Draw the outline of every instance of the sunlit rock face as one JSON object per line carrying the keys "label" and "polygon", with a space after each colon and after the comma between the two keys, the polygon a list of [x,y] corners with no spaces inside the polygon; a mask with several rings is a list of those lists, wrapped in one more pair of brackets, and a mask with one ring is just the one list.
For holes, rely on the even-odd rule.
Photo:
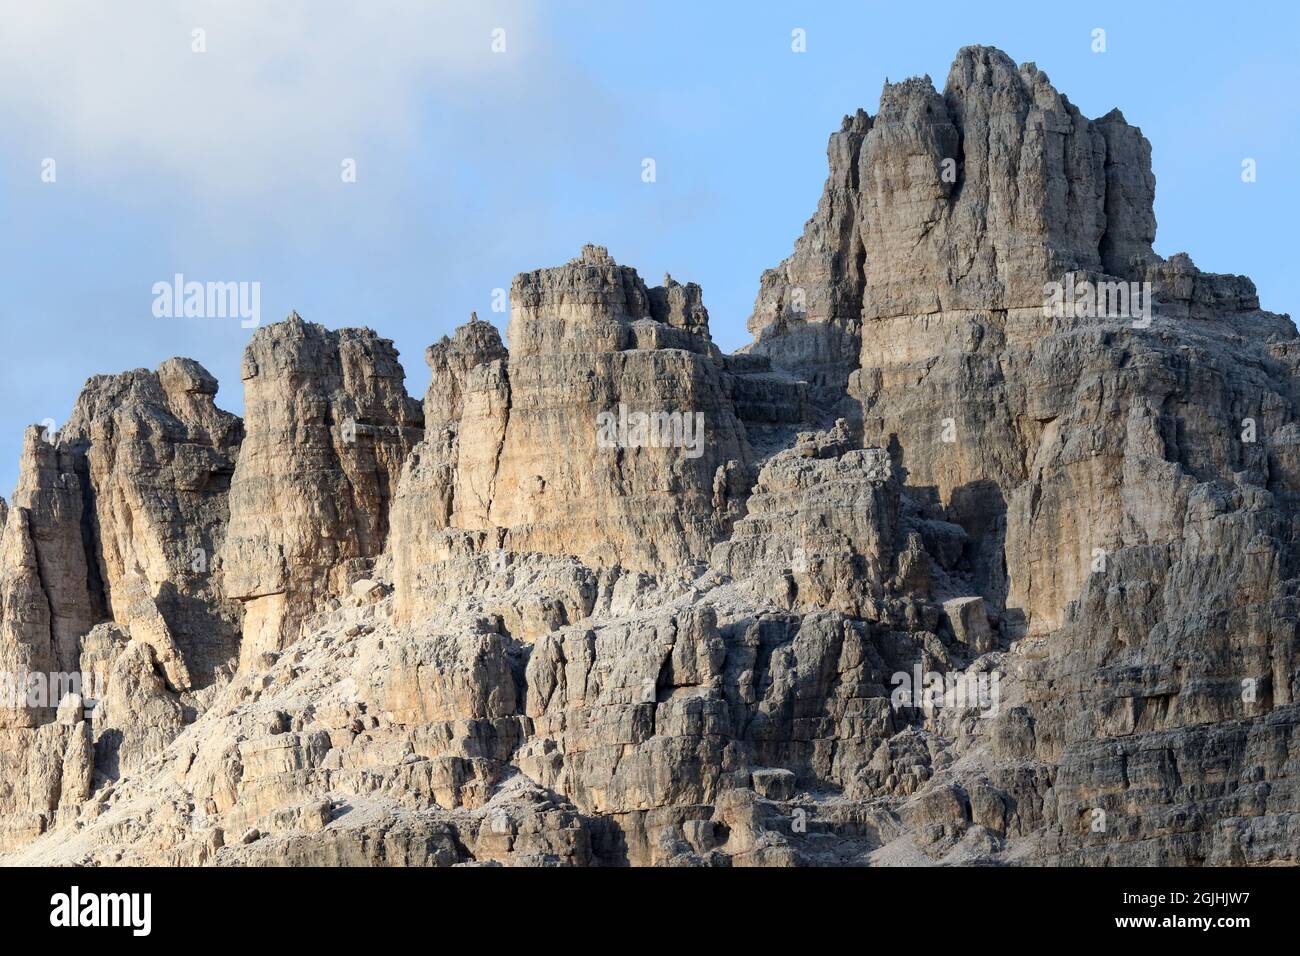
{"label": "sunlit rock face", "polygon": [[749,348],[727,356],[712,343],[702,289],[667,278],[655,288],[596,245],[566,264],[516,276],[507,333],[475,318],[430,346],[424,406],[409,397],[393,343],[366,329],[328,330],[295,317],[253,333],[244,359],[245,420],[218,410],[214,380],[191,360],[90,380],[62,432],[29,431],[14,501],[0,505],[0,675],[84,673],[86,684],[0,700],[0,853],[5,861],[62,863],[442,865],[1299,864],[1300,338],[1289,318],[1262,311],[1249,278],[1201,273],[1187,255],[1155,256],[1151,144],[1117,111],[1088,120],[1035,68],[986,47],[960,50],[942,91],[924,77],[886,85],[874,116],[858,109],[830,139],[827,187],[790,258],[761,277]]}
{"label": "sunlit rock face", "polygon": [[590,565],[663,573],[703,560],[740,512],[754,455],[744,421],[759,430],[803,419],[806,390],[760,360],[732,362],[711,343],[700,287],[667,279],[662,287],[647,287],[633,268],[618,265],[602,247],[586,246],[580,256],[563,266],[519,275],[512,286],[508,354],[490,326],[473,321],[429,350],[434,376],[425,404],[427,436],[398,493],[401,507],[409,509],[397,534],[408,535],[407,525],[492,533],[493,543],[513,550],[575,556]]}
{"label": "sunlit rock face", "polygon": [[343,594],[354,577],[362,577],[369,563],[383,551],[388,531],[388,509],[405,457],[423,435],[419,407],[406,393],[402,368],[392,342],[367,329],[327,330],[294,315],[284,322],[257,329],[245,352],[242,371],[245,389],[245,438],[230,486],[230,524],[220,555],[229,596],[244,604],[243,660],[265,651],[277,652],[296,638],[301,622],[329,597]]}

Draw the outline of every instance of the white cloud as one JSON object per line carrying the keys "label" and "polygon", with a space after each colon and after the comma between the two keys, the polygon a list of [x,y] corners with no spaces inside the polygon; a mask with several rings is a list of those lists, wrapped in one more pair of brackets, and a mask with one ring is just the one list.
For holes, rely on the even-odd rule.
{"label": "white cloud", "polygon": [[[519,2],[434,3],[427,0],[142,0],[112,3],[101,0],[0,0],[0,118],[17,159],[37,163],[47,154],[83,178],[172,177],[195,192],[215,199],[275,191],[302,178],[294,157],[307,157],[321,174],[334,176],[355,145],[397,149],[426,121],[429,89],[457,89],[462,97],[477,86],[527,86],[528,48],[537,36],[536,5]],[[493,55],[490,46],[493,28],[506,28],[509,53]],[[205,30],[206,53],[192,51],[195,29]]]}

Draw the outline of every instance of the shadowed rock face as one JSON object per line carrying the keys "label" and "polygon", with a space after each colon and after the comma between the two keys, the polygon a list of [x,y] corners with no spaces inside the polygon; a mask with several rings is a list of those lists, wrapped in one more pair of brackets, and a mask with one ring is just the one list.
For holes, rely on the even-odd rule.
{"label": "shadowed rock face", "polygon": [[217,669],[239,655],[239,609],[225,597],[216,552],[224,538],[228,517],[228,491],[244,430],[239,418],[215,407],[217,381],[195,361],[177,358],[163,363],[156,372],[138,370],[115,376],[97,376],[88,382],[59,438],[78,458],[78,471],[88,486],[91,577],[103,590],[103,613],[152,646],[175,690],[210,684]]}
{"label": "shadowed rock face", "polygon": [[[56,435],[42,429],[29,429],[18,490],[0,541],[0,671],[13,681],[20,675],[41,675],[40,706],[3,707],[0,733],[6,736],[1,844],[23,842],[59,820],[74,819],[94,780],[110,779],[167,745],[184,724],[178,694],[210,686],[239,651],[238,609],[223,599],[219,570],[212,560],[225,528],[229,479],[243,432],[238,418],[215,408],[216,380],[190,359],[171,359],[154,372],[142,370],[90,379],[78,399],[68,423]],[[117,642],[97,637],[96,621],[112,616],[121,626]],[[92,699],[111,683],[112,689],[91,721]],[[132,651],[121,656],[129,635]]]}
{"label": "shadowed rock face", "polygon": [[[212,377],[188,360],[90,381],[58,440],[30,431],[13,506],[0,506],[0,668],[93,672],[93,694],[0,706],[0,853],[24,862],[503,864],[1299,863],[1300,339],[1288,318],[1262,311],[1250,279],[1199,272],[1188,256],[1156,257],[1150,144],[1117,110],[1089,121],[1032,65],[977,46],[960,51],[942,92],[926,78],[886,84],[876,116],[859,110],[830,138],[827,188],[789,259],[762,276],[749,349],[728,357],[712,344],[701,289],[669,279],[655,288],[595,245],[567,264],[516,277],[508,339],[475,318],[427,350],[431,381],[422,409],[407,394],[393,345],[366,329],[328,330],[295,317],[254,333],[244,358],[246,421],[216,410]],[[665,442],[629,430],[636,413],[679,416]],[[1053,283],[1068,288],[1093,304],[1053,309]],[[190,563],[196,549],[214,556],[205,574]]]}
{"label": "shadowed rock face", "polygon": [[849,374],[857,366],[865,272],[865,255],[858,226],[859,190],[859,162],[863,143],[871,126],[871,118],[861,109],[853,116],[846,116],[840,131],[832,134],[828,147],[829,175],[819,205],[796,244],[793,254],[776,268],[763,272],[758,298],[747,326],[755,341],[746,350],[769,357],[775,365],[789,369],[809,382],[814,400],[823,405],[832,405],[842,399]]}

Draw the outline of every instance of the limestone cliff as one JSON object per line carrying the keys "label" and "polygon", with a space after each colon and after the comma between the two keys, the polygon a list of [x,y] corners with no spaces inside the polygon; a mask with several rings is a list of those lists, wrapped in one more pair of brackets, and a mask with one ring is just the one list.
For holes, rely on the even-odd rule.
{"label": "limestone cliff", "polygon": [[242,657],[246,660],[264,651],[276,652],[296,638],[299,625],[324,599],[340,594],[382,551],[388,530],[388,508],[404,458],[423,432],[418,406],[405,392],[403,371],[391,342],[366,329],[329,330],[302,321],[296,314],[283,323],[256,331],[245,353],[242,374],[245,384],[245,438],[229,489],[229,529],[218,557],[225,571],[227,594],[244,605]]}
{"label": "limestone cliff", "polygon": [[789,259],[762,275],[747,349],[727,356],[712,342],[702,289],[667,278],[656,287],[594,245],[568,263],[515,277],[507,336],[475,318],[427,349],[431,380],[422,405],[409,396],[393,344],[366,329],[329,330],[294,317],[255,332],[244,355],[244,421],[216,408],[214,379],[191,360],[91,380],[59,435],[30,430],[13,503],[0,506],[0,668],[11,675],[79,673],[80,687],[50,681],[0,702],[0,849],[6,861],[192,864],[1183,864],[1300,863],[1300,335],[1287,317],[1263,311],[1249,278],[1201,273],[1187,255],[1156,256],[1150,143],[1116,110],[1090,121],[1035,66],[977,46],[960,50],[941,92],[926,78],[885,85],[875,116],[858,109],[830,139],[826,189]]}

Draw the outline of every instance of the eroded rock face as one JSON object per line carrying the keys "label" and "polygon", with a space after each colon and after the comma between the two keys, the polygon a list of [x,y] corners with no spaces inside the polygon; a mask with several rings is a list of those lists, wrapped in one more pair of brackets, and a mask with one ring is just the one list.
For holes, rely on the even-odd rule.
{"label": "eroded rock face", "polygon": [[841,401],[849,374],[856,368],[860,346],[862,301],[865,278],[865,254],[858,227],[860,154],[873,120],[861,109],[854,116],[845,116],[841,129],[830,137],[828,148],[829,175],[819,205],[796,244],[793,254],[779,266],[763,273],[758,297],[747,327],[756,341],[745,350],[768,356],[775,364],[791,370],[810,383],[813,400],[828,406]]}
{"label": "eroded rock face", "polygon": [[[57,435],[36,427],[29,431],[19,486],[0,538],[0,666],[7,696],[0,709],[7,738],[6,788],[0,795],[5,844],[22,843],[52,827],[74,821],[92,790],[167,746],[188,720],[178,693],[212,685],[220,668],[238,653],[238,617],[223,600],[209,561],[225,527],[226,487],[241,434],[239,419],[214,407],[215,381],[195,363],[179,359],[166,362],[156,373],[143,370],[91,379],[78,400],[71,419]],[[114,616],[122,627],[95,622]]]}
{"label": "eroded rock face", "polygon": [[66,679],[80,666],[80,641],[97,614],[82,537],[83,485],[75,470],[75,455],[59,444],[55,434],[34,425],[26,434],[18,486],[12,507],[0,508],[5,523],[0,533],[0,707],[0,848],[7,850],[24,845],[58,824],[74,818],[80,803],[89,794],[94,761],[88,757],[89,731],[75,706],[65,721],[59,708],[63,691],[82,688]]}
{"label": "eroded rock face", "polygon": [[405,392],[403,370],[391,342],[366,329],[327,330],[293,315],[287,321],[258,329],[246,349],[242,372],[245,385],[245,438],[230,488],[230,524],[220,555],[228,595],[244,604],[243,661],[293,642],[302,619],[328,597],[342,592],[384,548],[389,526],[389,505],[406,455],[422,436],[418,406]]}
{"label": "eroded rock face", "polygon": [[239,655],[239,610],[225,598],[217,556],[228,522],[228,491],[243,432],[239,418],[215,407],[217,381],[195,361],[177,358],[165,362],[156,372],[138,370],[115,376],[97,376],[88,382],[59,438],[85,462],[82,474],[89,487],[91,539],[95,542],[93,575],[103,589],[105,612],[156,653],[174,690],[210,685],[217,669]]}
{"label": "eroded rock face", "polygon": [[[467,395],[489,376],[502,383],[507,352],[495,327],[472,316],[471,321],[429,348],[425,356],[433,374],[424,400],[425,434],[406,459],[398,484],[392,507],[392,552],[401,613],[406,617],[432,605],[420,598],[422,569],[445,553],[439,546],[443,531],[450,527],[455,506],[460,460],[460,423],[465,412]],[[503,431],[499,426],[487,435],[468,435],[467,446],[475,449],[485,437],[490,445],[500,442]],[[496,419],[504,422],[509,395],[497,388]]]}
{"label": "eroded rock face", "polygon": [[490,326],[472,322],[429,350],[433,378],[425,404],[427,437],[408,464],[398,495],[402,517],[396,559],[403,598],[409,589],[412,552],[446,526],[485,533],[510,550],[574,555],[591,565],[646,571],[672,570],[706,557],[737,515],[753,453],[743,418],[760,431],[796,420],[806,412],[802,389],[772,371],[763,359],[730,364],[711,343],[699,287],[667,279],[664,287],[648,288],[632,268],[618,265],[602,247],[589,246],[566,266],[519,275],[513,284],[509,355]]}
{"label": "eroded rock face", "polygon": [[469,322],[457,329],[452,337],[445,337],[427,349],[426,359],[431,371],[431,381],[424,400],[424,420],[426,430],[433,431],[440,425],[459,422],[465,407],[464,399],[469,376],[477,366],[508,358],[508,353],[496,328],[489,323],[478,320],[476,313],[472,313]]}
{"label": "eroded rock face", "polygon": [[[35,543],[32,536],[29,514],[26,509],[14,508],[8,513],[0,542],[0,640],[0,673],[7,676],[15,695],[22,675],[29,673],[48,673],[60,670],[51,628],[50,603],[43,586]],[[44,707],[27,707],[24,693],[23,700],[11,699],[3,701],[3,726],[34,727],[50,718],[48,701]]]}
{"label": "eroded rock face", "polygon": [[777,453],[763,466],[747,504],[747,516],[736,524],[732,538],[714,548],[713,564],[732,577],[756,579],[769,598],[810,609],[830,607],[856,617],[873,616],[893,572],[901,535],[898,485],[887,450],[856,448],[842,419],[830,433],[800,433],[793,448]]}
{"label": "eroded rock face", "polygon": [[[569,264],[516,278],[508,340],[476,318],[431,347],[424,410],[406,396],[395,350],[369,330],[328,331],[295,318],[255,333],[245,360],[246,431],[211,403],[216,384],[193,362],[92,380],[58,441],[29,433],[18,495],[0,511],[0,667],[89,671],[93,693],[0,708],[0,853],[17,862],[354,865],[1254,864],[1299,863],[1300,337],[1288,318],[1262,311],[1249,279],[1200,273],[1187,255],[1155,256],[1150,144],[1116,111],[1089,121],[1033,66],[976,46],[960,51],[942,92],[924,78],[886,85],[875,117],[859,110],[832,138],[826,192],[789,260],[763,276],[750,350],[726,357],[711,343],[701,289],[669,279],[654,289],[595,245]],[[632,413],[702,414],[702,431],[658,444],[632,432]],[[204,644],[188,612],[237,623],[243,628]],[[1092,294],[1092,306],[1051,309],[1053,282]],[[185,569],[186,549],[214,547],[218,557],[206,578]],[[237,646],[238,671],[214,661]]]}
{"label": "eroded rock face", "polygon": [[[14,539],[7,551],[19,569],[17,576],[28,582],[14,598],[19,621],[27,620],[36,630],[23,624],[28,643],[40,640],[39,630],[44,626],[52,662],[65,672],[76,669],[79,638],[101,614],[101,601],[92,580],[83,535],[83,521],[86,508],[85,484],[78,472],[78,456],[42,426],[31,426],[25,436],[18,483],[7,523],[14,525]],[[45,624],[30,618],[49,615]]]}
{"label": "eroded rock face", "polygon": [[[509,403],[486,512],[479,505],[480,482],[466,482],[468,495],[457,497],[457,525],[505,527],[512,550],[575,554],[591,563],[645,570],[670,568],[705,555],[730,518],[725,501],[714,502],[714,477],[730,463],[742,468],[752,456],[711,345],[698,287],[676,285],[650,291],[631,268],[617,265],[600,247],[591,247],[565,267],[520,275],[513,284],[508,379]],[[649,418],[645,435],[636,434],[637,415]]]}
{"label": "eroded rock face", "polygon": [[[864,443],[891,447],[922,520],[959,526],[965,538],[956,565],[1010,635],[1043,636],[1026,644],[1029,706],[1015,719],[1033,722],[1036,753],[1083,773],[1076,751],[1104,736],[1158,733],[1290,707],[1295,641],[1291,595],[1295,534],[1291,517],[1295,499],[1296,332],[1288,318],[1261,311],[1249,279],[1200,273],[1184,254],[1163,261],[1150,250],[1155,230],[1149,144],[1117,111],[1089,122],[1031,64],[1018,69],[999,51],[973,47],[960,53],[941,95],[922,79],[887,87],[860,150],[857,236],[838,246],[840,257],[866,250],[860,367],[850,375],[848,394],[859,402]],[[1149,282],[1154,309],[1044,314],[1050,282]],[[1125,840],[1151,839],[1167,806],[1187,798],[1177,786],[1143,793],[1095,781],[1052,822],[1071,828],[1094,807],[1141,799],[1151,819],[1127,824]],[[1232,857],[1217,835],[1164,841],[1171,860]],[[1124,859],[1111,834],[1105,854],[1092,849],[1078,859]],[[1241,686],[1279,688],[1268,706]],[[1266,855],[1284,852],[1268,837]]]}

